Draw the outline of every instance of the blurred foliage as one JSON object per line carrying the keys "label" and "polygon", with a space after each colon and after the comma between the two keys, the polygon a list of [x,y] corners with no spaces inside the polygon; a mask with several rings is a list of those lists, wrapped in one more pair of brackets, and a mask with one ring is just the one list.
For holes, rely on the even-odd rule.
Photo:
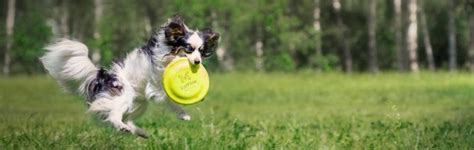
{"label": "blurred foliage", "polygon": [[[314,0],[261,0],[257,1],[213,0],[192,1],[188,0],[177,1],[171,0],[104,0],[104,13],[99,23],[94,23],[94,0],[88,0],[77,1],[71,0],[17,0],[15,29],[13,53],[13,72],[18,73],[35,73],[43,72],[37,58],[43,53],[42,48],[54,38],[60,38],[56,31],[58,21],[62,14],[52,11],[64,6],[60,4],[66,2],[68,14],[67,25],[69,29],[69,37],[86,43],[90,50],[99,49],[102,56],[101,64],[107,66],[114,58],[126,56],[126,52],[138,47],[171,16],[175,14],[182,15],[190,28],[195,29],[213,28],[221,33],[221,45],[226,51],[228,57],[232,58],[235,70],[255,70],[255,43],[258,39],[262,40],[264,54],[263,58],[266,71],[295,71],[303,69],[313,69],[320,65],[319,70],[328,71],[335,71],[340,70],[342,44],[338,42],[336,34],[340,30],[336,24],[335,13],[332,6],[332,2],[321,0],[320,4],[321,14],[321,33],[316,32],[313,27],[315,5]],[[368,67],[368,47],[367,18],[369,1],[349,0],[341,0],[342,7],[341,12],[342,19],[348,28],[347,37],[353,57],[354,69],[360,71],[366,71]],[[448,62],[447,15],[449,8],[445,0],[419,0],[418,4],[423,6],[427,16],[428,27],[437,67],[443,70]],[[379,65],[382,70],[391,70],[396,69],[396,62],[393,0],[379,0],[377,7],[377,44]],[[467,0],[457,0],[455,9],[457,34],[458,65],[466,65],[469,38],[468,19],[468,13],[471,8]],[[5,30],[6,1],[2,1],[0,5],[2,9],[0,25],[0,46],[4,47]],[[421,66],[424,67],[426,63],[422,36],[419,36],[418,53]],[[215,55],[206,64],[210,70],[216,71],[221,70],[218,60]],[[322,56],[316,56],[315,48],[318,43],[322,44]],[[403,20],[407,20],[406,11],[406,1],[403,1]],[[100,39],[93,39],[93,33],[96,28],[100,34]],[[321,40],[317,39],[317,35],[321,35]]]}
{"label": "blurred foliage", "polygon": [[[43,70],[38,58],[42,53],[44,44],[48,42],[48,40],[52,35],[51,29],[46,23],[45,13],[44,9],[45,5],[39,1],[32,1],[27,3],[19,3],[17,9],[19,10],[16,14],[16,19],[15,30],[13,40],[14,44],[12,50],[14,52],[12,58],[18,63],[15,65],[22,65],[21,71],[25,71],[27,73],[31,73],[41,71]],[[19,69],[21,67],[13,67]]]}

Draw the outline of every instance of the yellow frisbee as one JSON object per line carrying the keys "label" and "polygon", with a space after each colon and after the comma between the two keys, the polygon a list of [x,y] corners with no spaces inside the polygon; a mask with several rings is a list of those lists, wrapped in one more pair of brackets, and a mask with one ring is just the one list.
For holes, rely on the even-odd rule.
{"label": "yellow frisbee", "polygon": [[206,96],[209,89],[209,79],[208,74],[206,70],[202,64],[197,65],[193,65],[184,57],[173,60],[165,69],[163,75],[163,81],[162,83],[165,91],[169,98],[177,103],[182,104],[193,104],[198,102],[202,100]]}

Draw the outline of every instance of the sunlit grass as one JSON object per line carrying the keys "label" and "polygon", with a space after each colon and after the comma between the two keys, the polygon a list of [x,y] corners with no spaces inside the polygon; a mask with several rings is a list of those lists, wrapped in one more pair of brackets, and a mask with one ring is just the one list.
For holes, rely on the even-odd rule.
{"label": "sunlit grass", "polygon": [[312,149],[317,148],[341,149],[346,148],[374,148],[379,149],[392,148],[413,149],[417,148],[462,149],[474,149],[474,78],[471,74],[431,73],[421,73],[417,75],[405,74],[381,74],[377,75],[363,74],[344,75],[335,73],[329,74],[300,73],[294,74],[272,73],[273,74],[247,73],[219,74],[211,73],[211,91],[204,102],[186,107],[193,118],[189,123],[177,120],[171,112],[161,105],[151,104],[146,115],[137,120],[137,124],[147,130],[152,136],[148,139],[142,139],[115,131],[90,117],[85,111],[86,108],[81,98],[65,94],[51,78],[45,76],[0,78],[0,148],[15,149],[21,147],[32,148],[45,147],[62,148],[66,147],[81,148],[106,148],[155,147],[175,149],[189,148],[194,149],[251,148],[266,149],[285,148],[289,149],[302,148]]}

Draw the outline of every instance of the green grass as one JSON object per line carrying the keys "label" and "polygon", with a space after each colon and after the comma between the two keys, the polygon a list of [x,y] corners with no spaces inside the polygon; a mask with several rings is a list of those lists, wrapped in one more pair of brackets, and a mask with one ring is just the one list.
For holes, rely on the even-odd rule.
{"label": "green grass", "polygon": [[135,136],[117,132],[113,129],[94,119],[87,113],[82,99],[62,92],[55,82],[47,76],[0,78],[0,149],[37,148],[99,148],[104,149],[117,148],[121,149],[130,148],[195,149],[241,149],[245,148],[268,149],[353,149],[474,149],[474,76],[469,74],[431,73],[422,73],[418,75],[402,74],[382,74],[378,75],[358,74],[353,75],[300,73],[294,74],[268,74],[246,73],[220,74],[212,73],[210,93],[204,102],[185,107],[193,118],[190,122],[179,121],[165,106],[152,103],[144,116],[137,120],[137,124],[147,130],[152,136],[148,139],[142,139]]}

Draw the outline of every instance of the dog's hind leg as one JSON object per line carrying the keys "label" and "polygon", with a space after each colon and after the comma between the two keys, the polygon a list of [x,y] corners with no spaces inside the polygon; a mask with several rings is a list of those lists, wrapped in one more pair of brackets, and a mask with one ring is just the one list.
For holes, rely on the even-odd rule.
{"label": "dog's hind leg", "polygon": [[147,138],[149,137],[145,130],[142,129],[138,127],[131,121],[127,121],[127,125],[131,128],[131,132],[134,134],[139,136],[143,138]]}
{"label": "dog's hind leg", "polygon": [[90,104],[89,108],[89,112],[93,112],[99,114],[99,115],[104,117],[105,121],[109,122],[117,129],[122,131],[129,132],[131,131],[130,127],[124,123],[123,122],[123,116],[125,112],[126,112],[128,108],[127,105],[123,104],[123,103],[122,99],[115,98],[115,99],[104,98],[100,98],[100,99],[95,100],[91,103]]}
{"label": "dog's hind leg", "polygon": [[129,110],[129,113],[125,115],[125,119],[124,119],[127,125],[131,128],[131,132],[134,134],[143,138],[148,138],[148,133],[147,135],[146,131],[141,128],[140,128],[134,124],[133,120],[137,118],[143,114],[146,111],[147,107],[147,102],[146,100],[141,98],[137,98],[134,102],[133,107],[133,109]]}
{"label": "dog's hind leg", "polygon": [[123,115],[127,110],[127,108],[125,107],[118,107],[120,108],[113,109],[109,114],[107,121],[108,121],[116,128],[121,131],[126,132],[131,132],[132,130],[128,125],[123,122]]}
{"label": "dog's hind leg", "polygon": [[105,119],[105,121],[109,122],[117,129],[124,132],[132,132],[132,129],[126,124],[124,122],[125,119],[124,116],[127,112],[131,106],[130,101],[129,99],[134,97],[127,97],[123,96],[121,97],[116,97],[112,99],[106,98],[104,98],[96,100],[90,104],[89,111],[98,113],[103,115]]}

